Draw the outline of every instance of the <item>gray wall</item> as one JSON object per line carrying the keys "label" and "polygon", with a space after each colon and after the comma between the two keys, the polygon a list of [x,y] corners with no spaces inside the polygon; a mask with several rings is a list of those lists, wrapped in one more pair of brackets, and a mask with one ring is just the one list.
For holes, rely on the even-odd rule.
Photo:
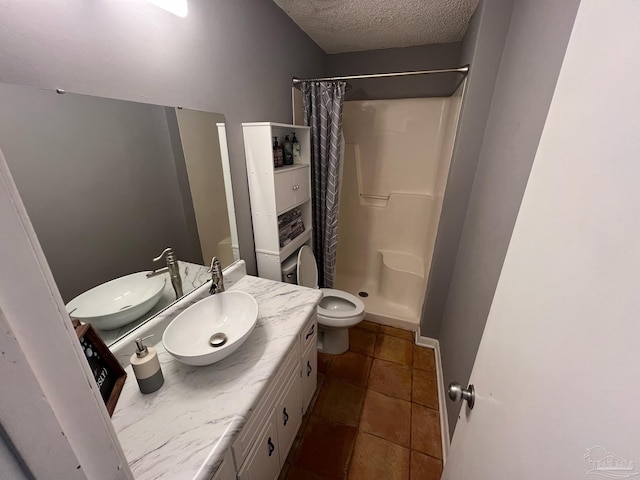
{"label": "gray wall", "polygon": [[468,77],[449,174],[427,287],[421,324],[421,335],[429,337],[438,338],[448,296],[448,292],[457,254],[481,147],[486,124],[512,8],[514,0],[497,0],[489,1],[481,0],[473,16],[462,43],[461,64],[470,64],[471,68]]}
{"label": "gray wall", "polygon": [[241,126],[240,122],[261,121],[291,122],[291,76],[308,77],[323,75],[325,68],[325,53],[270,0],[188,0],[188,16],[180,18],[146,2],[87,2],[83,0],[59,0],[53,9],[47,0],[36,0],[28,2],[3,2],[0,29],[0,82],[26,84],[52,88],[59,87],[74,92],[224,113],[227,123],[231,166],[242,257],[247,261],[249,272],[256,272]]}
{"label": "gray wall", "polygon": [[68,301],[85,290],[122,275],[152,268],[151,259],[168,246],[172,246],[182,260],[202,261],[196,232],[189,232],[176,175],[176,167],[169,138],[164,107],[73,94],[59,95],[54,92],[29,87],[0,85],[0,144],[64,300]]}
{"label": "gray wall", "polygon": [[[432,69],[451,68],[460,66],[461,42],[367,51],[327,55],[327,75],[333,76],[372,73],[377,73]],[[346,100],[410,98],[446,96],[452,94],[462,77],[457,73],[396,78],[383,78],[372,80],[349,80],[352,89],[347,92]]]}
{"label": "gray wall", "polygon": [[[539,142],[577,11],[579,0],[516,0],[514,6],[494,92],[479,160],[439,336],[445,384],[454,380],[466,384],[470,376],[521,201]],[[448,410],[451,433],[457,419],[458,407],[449,403]]]}

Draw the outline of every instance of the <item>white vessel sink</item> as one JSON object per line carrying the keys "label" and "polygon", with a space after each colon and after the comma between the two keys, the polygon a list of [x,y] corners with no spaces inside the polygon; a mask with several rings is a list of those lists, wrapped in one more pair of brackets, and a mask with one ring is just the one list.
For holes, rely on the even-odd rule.
{"label": "white vessel sink", "polygon": [[65,306],[72,317],[91,324],[97,329],[108,330],[119,328],[139,318],[149,311],[159,300],[165,287],[166,277],[161,275],[147,278],[147,272],[138,272],[118,278],[97,286],[76,297]]}
{"label": "white vessel sink", "polygon": [[222,360],[237,350],[249,336],[257,322],[258,307],[257,303],[251,295],[240,291],[218,293],[200,301],[188,308],[174,319],[165,330],[162,339],[165,350],[181,362],[190,365],[202,366],[212,364]]}

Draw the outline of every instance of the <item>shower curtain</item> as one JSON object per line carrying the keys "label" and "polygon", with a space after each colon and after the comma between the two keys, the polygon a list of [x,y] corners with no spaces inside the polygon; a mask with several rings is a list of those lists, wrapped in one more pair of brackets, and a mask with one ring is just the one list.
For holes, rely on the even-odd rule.
{"label": "shower curtain", "polygon": [[303,102],[303,111],[306,124],[311,127],[311,177],[313,196],[313,222],[314,252],[318,266],[318,277],[319,286],[329,288],[333,286],[336,263],[340,176],[342,159],[342,111],[346,86],[346,82],[304,82],[302,86]]}

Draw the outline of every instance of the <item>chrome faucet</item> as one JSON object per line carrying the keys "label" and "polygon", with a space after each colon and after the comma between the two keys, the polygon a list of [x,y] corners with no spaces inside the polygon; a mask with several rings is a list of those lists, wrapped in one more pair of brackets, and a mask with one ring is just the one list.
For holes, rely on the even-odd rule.
{"label": "chrome faucet", "polygon": [[210,268],[208,272],[211,273],[212,283],[209,292],[211,295],[225,291],[224,284],[222,268],[221,264],[217,257],[213,256]]}
{"label": "chrome faucet", "polygon": [[147,277],[150,277],[167,272],[169,273],[173,288],[177,299],[181,298],[183,295],[182,281],[180,275],[178,261],[172,248],[168,247],[159,256],[153,259],[153,262],[157,262],[166,257],[167,266],[159,269],[155,269],[151,272],[147,273]]}

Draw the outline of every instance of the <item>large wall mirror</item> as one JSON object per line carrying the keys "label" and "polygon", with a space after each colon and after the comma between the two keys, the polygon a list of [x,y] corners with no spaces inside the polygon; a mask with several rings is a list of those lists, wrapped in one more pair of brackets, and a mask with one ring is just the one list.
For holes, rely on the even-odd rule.
{"label": "large wall mirror", "polygon": [[89,318],[109,345],[175,301],[176,295],[168,272],[149,275],[150,271],[166,266],[166,261],[152,262],[166,247],[171,247],[177,257],[184,295],[210,279],[206,265],[216,255],[225,267],[239,258],[238,243],[223,114],[212,113],[52,91],[23,86],[0,84],[0,146],[27,210],[65,304],[82,295],[90,301],[79,304],[71,315],[82,320]]}

